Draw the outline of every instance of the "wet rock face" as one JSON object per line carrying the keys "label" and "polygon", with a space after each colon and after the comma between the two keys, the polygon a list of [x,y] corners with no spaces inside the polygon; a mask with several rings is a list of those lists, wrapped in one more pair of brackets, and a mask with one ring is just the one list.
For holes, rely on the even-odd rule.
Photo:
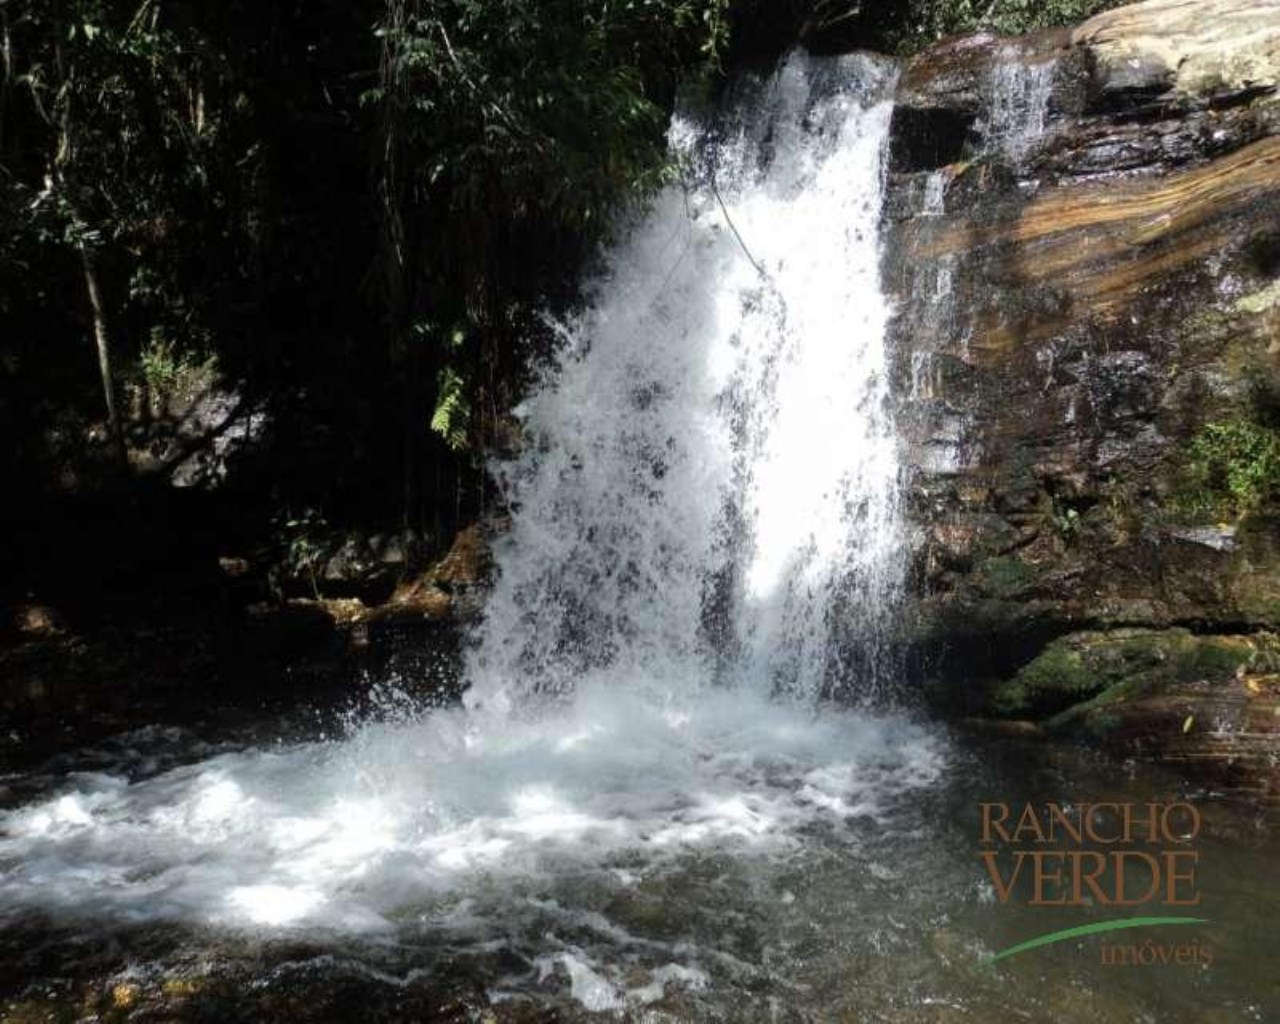
{"label": "wet rock face", "polygon": [[[1075,29],[1013,40],[982,36],[942,44],[916,58],[902,74],[891,144],[885,279],[898,304],[894,344],[896,385],[913,471],[909,502],[916,531],[917,640],[928,650],[955,652],[981,676],[1011,676],[1055,636],[1071,630],[1179,626],[1225,633],[1280,628],[1280,521],[1267,511],[1191,509],[1185,499],[1191,445],[1206,423],[1257,419],[1276,391],[1280,352],[1280,258],[1280,181],[1280,0],[1150,0],[1101,15]],[[960,687],[966,701],[981,703],[981,687]]]}

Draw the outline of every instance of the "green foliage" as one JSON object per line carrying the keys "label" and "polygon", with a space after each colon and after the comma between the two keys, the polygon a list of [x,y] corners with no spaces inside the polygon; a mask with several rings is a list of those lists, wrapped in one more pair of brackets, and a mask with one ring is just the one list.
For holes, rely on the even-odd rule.
{"label": "green foliage", "polygon": [[141,352],[138,361],[139,390],[144,392],[152,414],[162,414],[170,410],[175,404],[191,400],[212,387],[218,377],[218,363],[216,354],[201,354],[181,348],[159,328],[154,328],[148,342]]}
{"label": "green foliage", "polygon": [[944,37],[982,30],[1012,35],[1077,23],[1101,11],[1120,6],[1129,0],[907,0],[893,17],[887,32],[889,42],[901,51],[911,52]]}
{"label": "green foliage", "polygon": [[1079,511],[1071,507],[1065,507],[1055,504],[1052,514],[1052,521],[1056,530],[1066,543],[1070,543],[1078,537],[1083,524]]}
{"label": "green foliage", "polygon": [[1043,28],[1071,24],[1081,21],[1102,10],[1118,6],[1128,0],[998,0],[992,4],[981,0],[953,0],[953,2],[934,5],[943,17],[952,19],[956,27],[950,31],[963,30],[981,25],[1006,34],[1024,33]]}
{"label": "green foliage", "polygon": [[396,518],[405,526],[443,536],[464,510],[461,493],[433,494],[443,481],[475,480],[461,465],[509,400],[543,311],[570,298],[570,284],[620,210],[664,176],[666,120],[681,82],[714,72],[726,37],[728,0],[320,0],[308,4],[183,0],[0,0],[0,317],[0,370],[25,382],[19,400],[0,399],[0,419],[31,482],[56,479],[46,440],[57,423],[92,423],[102,415],[83,256],[94,263],[116,367],[129,367],[137,411],[215,375],[269,414],[274,501]]}
{"label": "green foliage", "polygon": [[439,373],[436,404],[430,423],[431,429],[442,438],[452,451],[463,451],[468,445],[471,413],[467,384],[462,376],[452,367],[446,366]]}
{"label": "green foliage", "polygon": [[[663,179],[666,163],[664,128],[679,81],[712,70],[725,38],[727,0],[632,0],[590,5],[573,0],[441,0],[388,0],[377,34],[382,46],[380,81],[362,99],[380,118],[380,189],[384,230],[381,277],[391,320],[391,354],[408,372],[436,382],[429,424],[452,452],[485,442],[484,423],[473,420],[472,411],[505,405],[505,400],[481,400],[476,390],[522,339],[538,333],[537,322],[549,289],[562,287],[548,275],[570,273],[607,231],[618,209],[642,197]],[[447,334],[398,327],[427,319],[459,325]]]}
{"label": "green foliage", "polygon": [[281,553],[280,564],[289,575],[306,577],[316,600],[320,598],[317,572],[322,568],[331,531],[324,515],[314,508],[306,508],[296,515],[280,517],[275,521],[274,540]]}
{"label": "green foliage", "polygon": [[1256,511],[1280,497],[1280,432],[1244,416],[1206,424],[1190,442],[1186,478],[1178,503],[1185,512],[1209,514],[1224,513],[1241,515]]}
{"label": "green foliage", "polygon": [[218,110],[205,103],[205,94],[228,70],[216,55],[210,56],[190,31],[164,23],[157,0],[125,5],[104,0],[69,0],[61,5],[33,5],[21,23],[18,82],[46,129],[38,176],[29,178],[30,214],[45,240],[98,249],[119,242],[140,252],[162,240],[177,212],[190,201],[190,193],[205,190],[211,176],[210,159],[234,110]]}
{"label": "green foliage", "polygon": [[539,212],[581,229],[597,223],[627,191],[647,181],[662,162],[665,104],[682,69],[713,64],[724,36],[726,0],[640,0],[598,6],[560,0],[532,4],[519,0],[457,0],[427,4],[390,0],[387,17],[377,31],[384,44],[383,84],[367,93],[365,101],[381,104],[394,125],[393,144],[406,145],[424,157],[412,173],[418,196],[434,189],[454,210],[489,218],[494,190],[511,201],[503,213],[523,218]]}
{"label": "green foliage", "polygon": [[[26,367],[57,361],[57,384],[91,374],[97,365],[88,330],[85,280],[90,262],[98,284],[106,335],[118,367],[137,361],[131,388],[150,391],[149,404],[161,404],[212,376],[212,356],[185,354],[165,338],[213,340],[225,314],[226,282],[244,274],[243,244],[250,210],[243,197],[258,166],[242,145],[248,112],[225,99],[233,72],[225,47],[213,46],[188,9],[154,0],[63,0],[22,5],[2,11],[7,75],[0,89],[0,213],[7,229],[0,233],[0,315],[30,318],[36,330],[9,329]],[[34,337],[56,337],[56,345],[37,348]],[[61,390],[59,400],[69,403],[79,397]]]}

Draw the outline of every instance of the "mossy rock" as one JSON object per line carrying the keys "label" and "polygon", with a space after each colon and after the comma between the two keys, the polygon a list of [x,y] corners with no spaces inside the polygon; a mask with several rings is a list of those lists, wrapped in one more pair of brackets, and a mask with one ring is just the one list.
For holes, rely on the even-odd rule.
{"label": "mossy rock", "polygon": [[1106,631],[1076,633],[1055,640],[1013,677],[992,687],[987,701],[991,710],[1000,715],[1046,719],[1051,727],[1062,725],[1080,713],[1129,700],[1168,686],[1191,682],[1224,683],[1234,678],[1238,670],[1266,658],[1280,657],[1280,649],[1272,636],[1199,636],[1185,629],[1153,630],[1119,629]]}
{"label": "mossy rock", "polygon": [[1012,679],[1001,684],[992,691],[989,702],[992,710],[1001,715],[1014,716],[1047,711],[1055,707],[1069,706],[1099,690],[1098,676],[1087,666],[1081,653],[1060,643],[1053,643]]}
{"label": "mossy rock", "polygon": [[1004,600],[1018,598],[1027,592],[1038,578],[1038,570],[1020,558],[1006,555],[989,558],[979,563],[975,576],[975,586],[983,596]]}

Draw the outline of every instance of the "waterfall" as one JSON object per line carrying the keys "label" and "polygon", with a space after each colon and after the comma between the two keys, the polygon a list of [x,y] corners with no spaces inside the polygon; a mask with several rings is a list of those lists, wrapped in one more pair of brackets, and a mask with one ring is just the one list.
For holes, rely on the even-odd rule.
{"label": "waterfall", "polygon": [[864,697],[890,669],[883,649],[901,579],[897,444],[889,409],[884,338],[889,311],[879,285],[879,218],[893,66],[861,56],[821,61],[795,55],[771,78],[744,84],[719,115],[679,117],[671,130],[684,180],[660,192],[612,250],[581,311],[560,325],[564,348],[523,408],[524,454],[497,469],[511,508],[511,528],[497,550],[499,577],[467,666],[471,687],[464,706],[420,709],[363,720],[337,739],[213,750],[147,730],[85,755],[83,770],[61,770],[39,800],[0,811],[0,921],[36,908],[85,923],[162,920],[222,928],[311,929],[316,935],[427,933],[413,949],[510,951],[528,975],[503,984],[541,989],[548,973],[568,972],[572,994],[596,1009],[651,1002],[669,984],[692,986],[707,978],[698,948],[660,935],[641,943],[603,915],[631,906],[642,882],[684,907],[706,850],[758,866],[803,854],[813,840],[887,832],[915,793],[936,784],[948,757],[939,737],[899,712],[812,703],[838,689]]}
{"label": "waterfall", "polygon": [[1049,123],[1049,111],[1057,65],[1053,59],[1030,63],[1016,50],[1004,54],[991,65],[988,87],[989,105],[982,125],[986,148],[993,152],[1000,152],[1016,162],[1022,160],[1045,133]]}
{"label": "waterfall", "polygon": [[884,666],[883,639],[900,576],[896,444],[889,411],[884,337],[889,310],[879,284],[879,220],[893,75],[889,63],[862,55],[821,60],[796,54],[769,81],[744,88],[730,115],[710,124],[678,117],[670,134],[685,171],[609,256],[582,312],[562,325],[563,351],[555,373],[519,410],[528,440],[524,456],[499,470],[514,511],[511,530],[498,549],[499,577],[470,671],[473,704],[510,705],[603,680],[634,687],[687,690],[715,678],[812,699],[857,674],[864,693]]}

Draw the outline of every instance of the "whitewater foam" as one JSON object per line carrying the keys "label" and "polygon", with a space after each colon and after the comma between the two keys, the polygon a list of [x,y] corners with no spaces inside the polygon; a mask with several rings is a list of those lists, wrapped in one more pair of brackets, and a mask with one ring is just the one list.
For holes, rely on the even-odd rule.
{"label": "whitewater foam", "polygon": [[937,780],[945,755],[935,735],[900,718],[874,718],[848,711],[782,706],[759,697],[722,690],[660,707],[642,696],[595,688],[555,715],[511,719],[505,729],[482,728],[463,708],[435,712],[417,722],[369,723],[344,741],[228,753],[131,784],[104,772],[72,777],[60,794],[0,818],[0,908],[38,908],[91,919],[192,921],[206,924],[311,927],[364,931],[387,929],[446,895],[449,903],[495,877],[530,879],[579,870],[614,870],[616,858],[641,850],[634,872],[653,872],[693,850],[786,853],[804,829],[820,821],[835,829],[851,818],[876,820],[884,814],[884,801]]}

